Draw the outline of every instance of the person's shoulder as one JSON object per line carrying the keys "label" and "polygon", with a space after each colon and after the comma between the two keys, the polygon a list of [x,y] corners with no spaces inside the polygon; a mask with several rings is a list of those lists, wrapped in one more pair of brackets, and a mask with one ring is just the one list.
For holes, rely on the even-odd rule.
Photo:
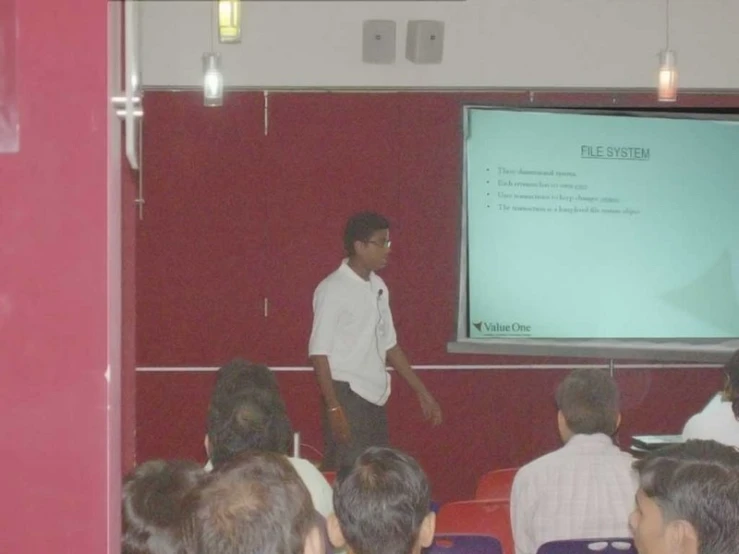
{"label": "person's shoulder", "polygon": [[312,472],[314,471],[320,473],[316,466],[308,460],[303,458],[288,456],[288,460],[293,466],[296,470],[299,468],[308,472]]}
{"label": "person's shoulder", "polygon": [[724,397],[722,393],[717,393],[719,394],[714,395],[700,413],[703,414],[725,413],[731,410],[731,402],[727,401]]}
{"label": "person's shoulder", "polygon": [[512,504],[518,505],[522,503],[527,503],[526,498],[530,499],[536,496],[542,488],[543,482],[550,478],[552,455],[556,453],[555,451],[539,457],[521,466],[515,474],[512,486],[511,497]]}
{"label": "person's shoulder", "polygon": [[514,478],[514,481],[524,482],[533,480],[546,475],[549,469],[558,465],[563,462],[560,448],[539,457],[522,466],[517,472]]}
{"label": "person's shoulder", "polygon": [[616,451],[615,455],[622,459],[625,463],[632,464],[636,459],[632,453],[622,449],[620,447],[616,447]]}
{"label": "person's shoulder", "polygon": [[737,421],[730,402],[722,401],[716,401],[714,399],[700,412],[690,417],[684,426],[682,434],[684,440],[693,439],[703,439],[714,438],[723,430],[730,429],[739,435],[739,421]]}
{"label": "person's shoulder", "polygon": [[324,475],[321,472],[315,465],[308,460],[302,458],[288,457],[289,462],[291,463],[296,471],[305,482],[309,480],[314,482],[325,483],[329,488],[330,486]]}
{"label": "person's shoulder", "polygon": [[320,281],[318,285],[319,287],[327,283],[330,283],[337,280],[341,280],[341,269],[342,268],[338,267],[329,273]]}
{"label": "person's shoulder", "polygon": [[635,475],[635,471],[633,466],[636,459],[631,453],[616,447],[616,451],[614,454],[616,466],[619,470],[630,476]]}
{"label": "person's shoulder", "polygon": [[326,517],[333,512],[333,489],[325,477],[313,463],[306,459],[291,457],[287,458],[292,465],[296,472],[308,489],[311,495],[316,510],[322,515]]}
{"label": "person's shoulder", "polygon": [[329,293],[343,288],[348,282],[347,276],[344,272],[341,267],[338,267],[321,280],[316,287],[315,292],[318,293]]}

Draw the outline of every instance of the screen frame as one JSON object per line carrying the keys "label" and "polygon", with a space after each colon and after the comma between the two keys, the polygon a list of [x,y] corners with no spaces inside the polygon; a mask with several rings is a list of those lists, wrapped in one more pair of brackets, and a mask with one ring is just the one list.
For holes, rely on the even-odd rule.
{"label": "screen frame", "polygon": [[447,344],[447,352],[461,354],[480,354],[560,357],[617,360],[672,361],[686,363],[725,363],[739,347],[739,338],[695,339],[601,339],[593,338],[571,339],[469,338],[468,260],[468,187],[467,142],[469,136],[470,118],[473,111],[484,110],[535,113],[560,113],[617,117],[639,117],[728,121],[739,122],[739,113],[728,111],[657,111],[652,108],[643,110],[628,109],[556,108],[541,108],[463,104],[462,109],[462,178],[458,272],[457,307],[455,315],[455,338]]}

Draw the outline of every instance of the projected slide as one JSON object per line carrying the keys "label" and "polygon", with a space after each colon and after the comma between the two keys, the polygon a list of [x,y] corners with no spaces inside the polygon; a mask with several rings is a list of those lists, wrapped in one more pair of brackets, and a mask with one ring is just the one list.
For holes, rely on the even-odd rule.
{"label": "projected slide", "polygon": [[739,126],[733,122],[642,117],[470,109],[466,144],[468,253],[468,318],[470,338],[739,338]]}

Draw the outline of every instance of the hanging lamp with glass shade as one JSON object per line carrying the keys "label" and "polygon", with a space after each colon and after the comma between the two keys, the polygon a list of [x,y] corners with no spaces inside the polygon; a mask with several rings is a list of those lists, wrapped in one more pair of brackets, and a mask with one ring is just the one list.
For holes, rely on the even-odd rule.
{"label": "hanging lamp with glass shade", "polygon": [[676,54],[673,50],[665,49],[660,52],[659,57],[658,92],[658,101],[663,102],[675,102],[677,99],[677,80],[678,76],[677,71]]}
{"label": "hanging lamp with glass shade", "polygon": [[215,38],[216,26],[215,13],[219,6],[217,0],[210,0],[210,51],[204,53],[202,57],[203,75],[203,96],[204,106],[209,107],[218,107],[223,105],[224,87],[224,80],[221,68],[221,58],[219,53],[215,52]]}
{"label": "hanging lamp with glass shade", "polygon": [[222,106],[223,102],[223,87],[224,83],[220,63],[220,57],[219,53],[209,52],[203,54],[204,92],[204,105],[210,107],[215,107]]}
{"label": "hanging lamp with glass shade", "polygon": [[670,49],[670,0],[665,0],[665,48],[659,54],[659,65],[657,90],[658,94],[658,101],[663,102],[675,102],[677,98],[678,83],[677,58],[675,51]]}

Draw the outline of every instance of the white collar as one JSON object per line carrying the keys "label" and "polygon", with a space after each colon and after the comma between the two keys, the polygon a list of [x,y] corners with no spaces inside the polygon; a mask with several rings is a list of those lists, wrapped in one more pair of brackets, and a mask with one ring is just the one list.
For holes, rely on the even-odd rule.
{"label": "white collar", "polygon": [[374,272],[370,272],[367,280],[364,279],[355,272],[348,264],[348,258],[343,259],[341,264],[339,270],[356,280],[364,284],[372,283]]}

